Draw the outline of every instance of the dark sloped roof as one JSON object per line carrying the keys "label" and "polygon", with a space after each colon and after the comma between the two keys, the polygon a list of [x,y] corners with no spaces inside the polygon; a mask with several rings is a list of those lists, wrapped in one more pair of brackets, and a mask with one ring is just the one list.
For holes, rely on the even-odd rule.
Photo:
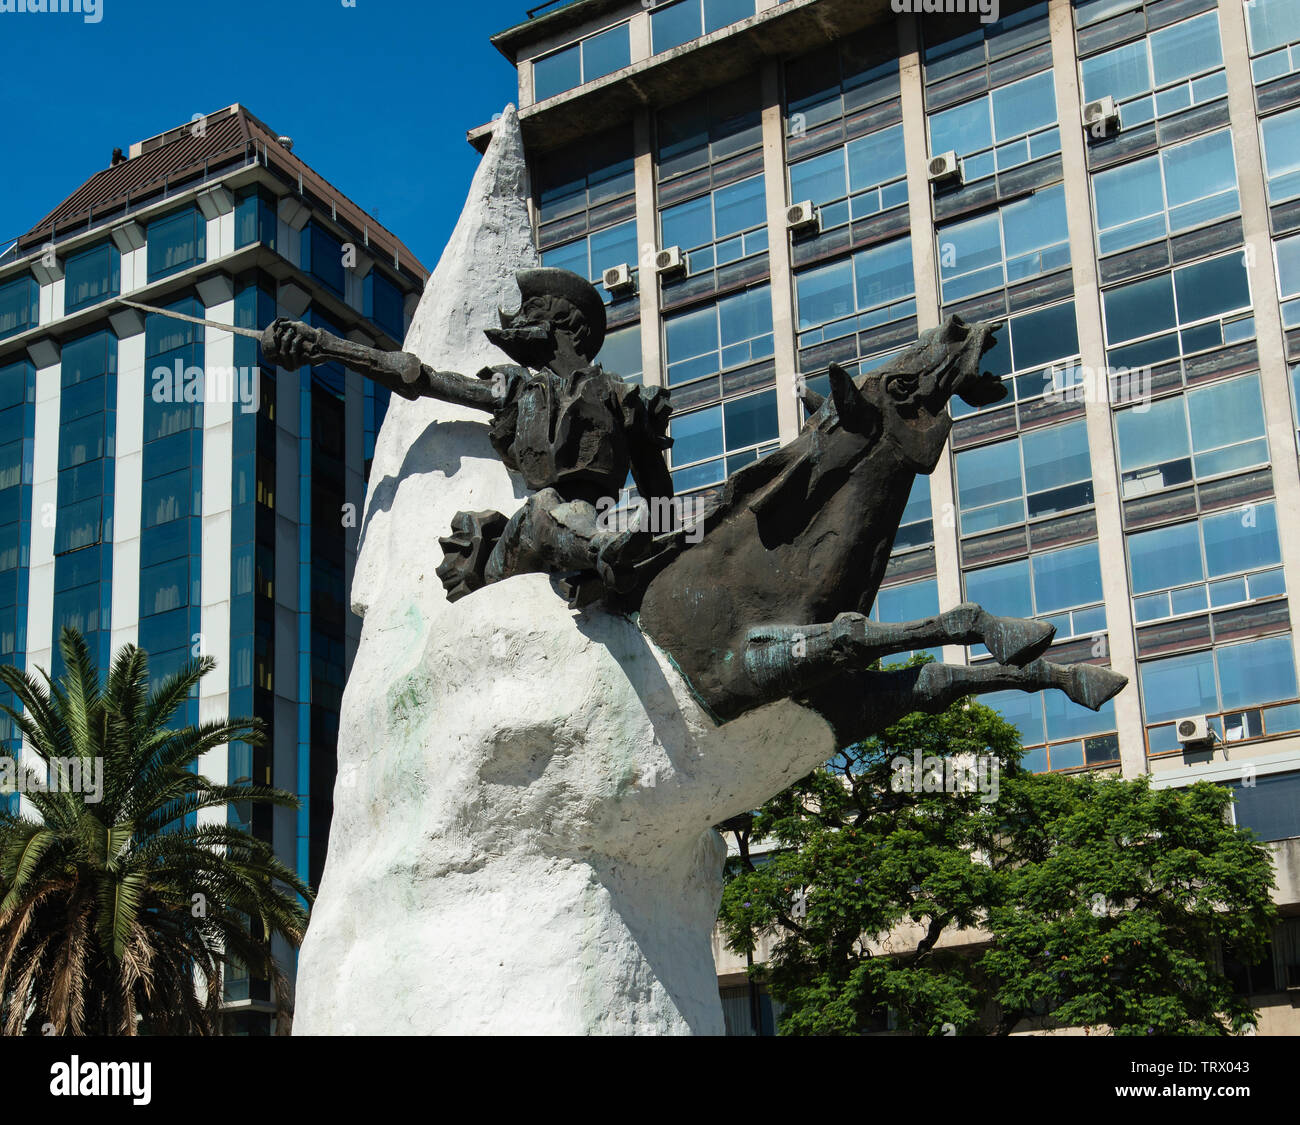
{"label": "dark sloped roof", "polygon": [[186,126],[154,139],[161,142],[154,148],[95,174],[18,240],[21,247],[25,247],[71,226],[86,226],[93,217],[124,208],[128,201],[143,202],[149,195],[203,174],[214,166],[244,159],[250,138],[248,126],[242,113],[226,110],[207,119],[204,135],[196,136],[192,127]]}

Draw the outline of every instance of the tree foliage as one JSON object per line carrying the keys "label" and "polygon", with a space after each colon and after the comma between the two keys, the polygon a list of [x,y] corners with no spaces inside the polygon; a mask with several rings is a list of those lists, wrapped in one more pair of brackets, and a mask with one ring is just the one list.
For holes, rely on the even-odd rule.
{"label": "tree foliage", "polygon": [[[773,938],[770,961],[756,968],[783,1009],[781,1029],[784,1034],[858,1034],[882,1028],[884,1011],[893,1008],[899,1029],[921,1034],[1008,1033],[1023,1019],[1043,1015],[1060,1025],[1108,1028],[1118,1034],[1228,1034],[1253,1022],[1254,1013],[1217,966],[1220,949],[1257,961],[1275,919],[1269,852],[1248,833],[1226,823],[1229,790],[1203,782],[1184,789],[1152,789],[1147,781],[1024,771],[1018,731],[985,705],[963,700],[939,715],[911,714],[878,736],[851,747],[747,817],[731,823],[741,854],[730,861],[719,920],[728,944],[736,953],[757,952],[760,934]],[[986,772],[964,778],[946,763],[979,763]],[[774,849],[756,859],[750,849],[761,842]]]}
{"label": "tree foliage", "polygon": [[[131,645],[119,650],[103,686],[81,635],[65,629],[59,641],[67,672],[57,683],[44,673],[41,680],[8,666],[0,668],[0,678],[21,704],[21,710],[0,705],[25,737],[22,767],[33,780],[22,786],[38,816],[0,812],[0,1029],[6,1034],[210,1034],[219,1030],[222,970],[234,964],[271,979],[280,1004],[287,1006],[287,983],[270,955],[269,938],[278,933],[297,945],[305,930],[310,891],[265,842],[225,823],[225,808],[235,801],[297,807],[294,795],[252,784],[216,785],[193,771],[201,755],[237,740],[258,746],[264,739],[257,720],[235,719],[172,728],[172,717],[215,662],[206,656],[167,678],[151,693],[147,654]],[[68,774],[68,762],[90,771],[102,760],[102,795],[50,784],[52,775]],[[220,809],[222,823],[199,823],[197,813]]]}

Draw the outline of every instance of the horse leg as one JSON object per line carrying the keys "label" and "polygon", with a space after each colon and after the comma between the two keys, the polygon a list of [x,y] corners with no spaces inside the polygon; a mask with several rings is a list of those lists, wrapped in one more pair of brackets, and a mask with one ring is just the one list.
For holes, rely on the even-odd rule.
{"label": "horse leg", "polygon": [[1126,677],[1103,666],[1088,664],[1057,665],[1040,659],[1021,667],[993,664],[962,666],[937,663],[886,671],[867,670],[849,674],[844,683],[825,683],[799,699],[830,721],[841,741],[851,742],[888,727],[911,712],[939,713],[963,697],[1010,689],[1031,692],[1047,689],[1060,689],[1074,702],[1097,711],[1129,682]]}
{"label": "horse leg", "polygon": [[782,689],[782,695],[810,686],[846,667],[862,668],[888,655],[936,645],[984,643],[1000,665],[1025,665],[1043,655],[1055,636],[1055,627],[1035,620],[996,617],[973,603],[964,603],[937,616],[905,623],[877,623],[858,613],[842,613],[830,624],[759,627],[748,632],[744,662],[751,679],[760,687]]}

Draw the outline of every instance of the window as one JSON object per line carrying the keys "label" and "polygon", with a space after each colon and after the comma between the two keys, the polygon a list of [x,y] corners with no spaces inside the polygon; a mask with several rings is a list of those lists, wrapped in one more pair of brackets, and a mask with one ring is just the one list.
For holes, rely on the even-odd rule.
{"label": "window", "polygon": [[1252,73],[1254,84],[1259,85],[1300,69],[1300,7],[1291,0],[1245,0],[1245,10],[1252,63]]}
{"label": "window", "polygon": [[539,220],[542,224],[608,203],[634,192],[634,181],[631,127],[622,127],[592,136],[575,146],[567,146],[537,159],[533,169],[533,182],[538,204]]}
{"label": "window", "polygon": [[715,89],[660,112],[658,119],[658,170],[661,182],[760,146],[762,138],[759,83],[755,77]]}
{"label": "window", "polygon": [[1264,119],[1261,124],[1268,197],[1271,204],[1300,196],[1300,107]]}
{"label": "window", "polygon": [[1284,328],[1288,329],[1300,327],[1300,234],[1279,241],[1275,245],[1275,254]]}
{"label": "window", "polygon": [[630,39],[629,24],[624,23],[593,35],[554,53],[533,61],[534,100],[540,101],[585,83],[591,82],[630,65]]}
{"label": "window", "polygon": [[147,258],[148,278],[150,282],[180,272],[206,260],[206,222],[197,208],[189,207],[151,222],[148,227],[147,236],[148,243]]}
{"label": "window", "polygon": [[947,9],[958,14],[945,20],[938,11],[946,6],[931,3],[928,10],[917,5],[916,10],[925,12],[927,44],[924,55],[926,81],[933,81],[979,66],[1007,58],[1035,44],[1046,42],[1049,37],[1046,3],[1039,3],[991,23],[979,23],[974,30],[967,31],[976,5],[968,3],[964,14],[957,4],[946,5]]}
{"label": "window", "polygon": [[1123,127],[1128,128],[1225,96],[1227,91],[1216,11],[1212,11],[1152,32],[1148,36],[1087,59],[1081,65],[1085,102],[1111,95],[1119,105]]}
{"label": "window", "polygon": [[[622,264],[630,265],[635,273],[638,260],[638,248],[635,219],[590,234],[585,237],[542,251],[542,261],[545,266],[567,269],[595,282],[601,278],[606,268]],[[614,299],[601,285],[596,288],[607,305]]]}
{"label": "window", "polygon": [[1053,75],[1050,70],[992,90],[987,94],[929,115],[930,155],[938,155],[950,150],[963,159],[963,180],[968,183],[1060,151]]}
{"label": "window", "polygon": [[302,268],[322,282],[338,296],[343,296],[345,291],[345,272],[342,243],[313,220],[304,229],[301,236]]}
{"label": "window", "polygon": [[915,478],[893,544],[894,552],[932,543],[934,538],[932,508],[929,476],[918,474]]}
{"label": "window", "polygon": [[1285,593],[1278,536],[1275,502],[1270,501],[1201,517],[1196,520],[1127,535],[1131,587],[1136,621],[1141,623],[1238,604]]}
{"label": "window", "polygon": [[[1097,542],[1088,542],[965,573],[966,600],[976,602],[995,615],[1022,618],[1038,618],[1053,624],[1057,630],[1057,639],[1097,634],[1107,629]],[[985,655],[987,651],[983,645],[974,645],[971,655]]]}
{"label": "window", "polygon": [[891,57],[890,44],[882,41],[873,29],[786,62],[785,85],[789,133],[791,137],[805,136],[864,107],[885,101],[899,95],[900,74],[897,57]]}
{"label": "window", "polygon": [[1085,421],[1079,421],[1035,430],[1009,440],[956,454],[959,506],[962,535],[977,534],[1093,503],[1093,487]]}
{"label": "window", "polygon": [[[1009,397],[982,409],[997,409],[1016,401],[1022,402],[1034,399],[1050,390],[1070,402],[1079,395],[1077,388],[1081,386],[1081,373],[1074,361],[1079,352],[1075,305],[1070,301],[1008,318],[997,334],[997,343],[983,356],[981,370],[1001,377]],[[954,419],[972,413],[977,410],[955,396],[948,403]]]}
{"label": "window", "polygon": [[1225,129],[1169,148],[1145,158],[1093,176],[1098,246],[1103,255],[1136,246],[1178,231],[1196,227],[1239,211],[1239,206],[1231,132]]}
{"label": "window", "polygon": [[1076,26],[1081,28],[1101,21],[1117,14],[1141,8],[1143,0],[1074,0]]}
{"label": "window", "polygon": [[1148,729],[1148,748],[1152,754],[1179,750],[1175,721],[1184,716],[1210,715],[1217,737],[1229,742],[1300,729],[1300,706],[1260,706],[1295,699],[1297,692],[1291,635],[1286,634],[1140,663],[1139,668],[1143,706]]}
{"label": "window", "polygon": [[25,276],[4,284],[0,284],[0,338],[14,335],[37,325],[39,305],[39,286],[33,277]]}
{"label": "window", "polygon": [[640,383],[642,379],[642,349],[640,324],[633,324],[607,333],[598,360],[604,369],[620,376],[628,383]]}
{"label": "window", "polygon": [[1057,185],[988,213],[941,228],[937,233],[943,303],[948,303],[1070,265],[1063,186]]}
{"label": "window", "polygon": [[715,303],[665,318],[665,335],[668,384],[671,386],[768,357],[773,354],[772,313],[769,285],[763,284],[721,299]]}
{"label": "window", "polygon": [[275,199],[270,193],[256,185],[251,185],[238,191],[235,212],[235,247],[239,248],[258,243],[263,244],[273,249],[277,246],[278,217]]}
{"label": "window", "polygon": [[910,236],[899,240],[858,251],[851,256],[804,270],[795,276],[798,313],[799,348],[834,339],[915,315],[914,278]]}
{"label": "window", "polygon": [[405,334],[405,321],[404,296],[402,290],[377,268],[372,268],[364,280],[364,315],[396,340],[403,341]]}
{"label": "window", "polygon": [[[1234,799],[1234,823],[1252,829],[1266,842],[1300,836],[1300,772],[1265,774],[1250,778],[1250,783],[1238,782],[1232,784]],[[1296,921],[1291,920],[1292,936],[1291,978],[1283,983],[1294,986],[1300,983],[1295,974],[1300,961],[1300,932],[1295,931]]]}
{"label": "window", "polygon": [[120,293],[120,253],[115,245],[108,242],[69,257],[65,265],[65,312],[69,313],[98,303]]}
{"label": "window", "polygon": [[1113,702],[1108,702],[1096,713],[1071,701],[1060,691],[1029,693],[1010,690],[979,696],[979,702],[994,709],[1019,730],[1022,744],[1027,750],[1021,761],[1024,768],[1036,772],[1073,769],[1118,761],[1120,757]]}
{"label": "window", "polygon": [[681,0],[677,3],[654,9],[651,14],[652,51],[658,54],[749,17],[755,14],[755,0]]}
{"label": "window", "polygon": [[717,189],[712,193],[664,210],[661,214],[661,246],[678,246],[689,252],[691,273],[731,263],[767,250],[766,204],[764,178],[760,175]]}
{"label": "window", "polygon": [[1108,365],[1118,368],[1136,368],[1254,337],[1254,322],[1249,313],[1251,298],[1244,257],[1239,251],[1103,292]]}
{"label": "window", "polygon": [[1250,374],[1115,413],[1115,421],[1120,464],[1122,497],[1126,498],[1270,462],[1258,374]]}
{"label": "window", "polygon": [[669,430],[675,442],[670,450],[675,488],[678,493],[718,483],[745,465],[777,448],[778,426],[775,388],[757,394],[731,399],[705,409],[673,417]]}
{"label": "window", "polygon": [[810,201],[819,208],[821,229],[825,231],[906,203],[908,198],[902,128],[901,124],[852,141],[848,144],[789,166],[791,202]]}

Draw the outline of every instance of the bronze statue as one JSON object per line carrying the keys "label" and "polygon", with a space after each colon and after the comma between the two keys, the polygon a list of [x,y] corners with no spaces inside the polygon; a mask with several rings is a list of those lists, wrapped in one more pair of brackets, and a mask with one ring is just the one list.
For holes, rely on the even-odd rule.
{"label": "bronze statue", "polygon": [[[652,548],[652,535],[635,523],[620,532],[606,527],[597,505],[616,502],[630,472],[642,496],[652,500],[672,498],[672,479],[663,458],[669,412],[667,391],[630,384],[593,362],[605,338],[605,308],[594,286],[576,274],[550,267],[518,271],[521,305],[517,313],[500,312],[501,327],[486,329],[486,336],[516,363],[486,368],[473,378],[434,370],[409,353],[381,351],[338,338],[303,323],[278,319],[265,330],[261,343],[266,360],[289,368],[336,359],[408,399],[429,396],[492,413],[489,438],[506,466],[520,473],[534,494],[510,520],[495,512],[460,512],[453,521],[452,535],[441,540],[445,557],[437,572],[451,600],[516,574],[534,572],[573,573],[571,596],[576,605],[608,591],[627,591],[633,567]],[[600,584],[581,579],[596,576]]]}
{"label": "bronze statue", "polygon": [[[732,474],[704,516],[702,538],[677,525],[652,533],[636,524],[620,533],[606,528],[597,507],[617,497],[630,472],[645,499],[672,498],[672,481],[663,457],[670,410],[667,390],[630,385],[593,363],[605,335],[605,313],[598,294],[588,281],[561,269],[528,269],[517,274],[522,307],[486,333],[516,364],[486,368],[474,378],[432,370],[412,354],[376,351],[295,322],[276,320],[261,341],[267,360],[290,368],[333,358],[412,400],[425,394],[492,413],[491,444],[535,492],[511,519],[496,512],[457,513],[438,573],[452,600],[521,572],[548,572],[563,576],[573,606],[601,599],[612,611],[638,614],[641,627],[671,658],[719,723],[788,696],[823,715],[845,743],[881,729],[910,711],[939,711],[961,696],[1010,688],[1031,691],[1057,687],[1078,703],[1096,710],[1126,685],[1128,679],[1099,664],[1055,665],[1042,659],[1056,633],[1049,623],[994,617],[970,602],[924,621],[881,625],[868,619],[914,478],[934,471],[952,424],[946,405],[954,393],[976,407],[999,401],[1007,392],[997,378],[980,372],[981,357],[993,346],[995,328],[950,318],[875,372],[856,378],[833,364],[827,398],[805,393],[809,417],[795,441]],[[880,658],[923,646],[985,643],[995,663],[971,666],[936,663],[888,672],[874,668]]]}

